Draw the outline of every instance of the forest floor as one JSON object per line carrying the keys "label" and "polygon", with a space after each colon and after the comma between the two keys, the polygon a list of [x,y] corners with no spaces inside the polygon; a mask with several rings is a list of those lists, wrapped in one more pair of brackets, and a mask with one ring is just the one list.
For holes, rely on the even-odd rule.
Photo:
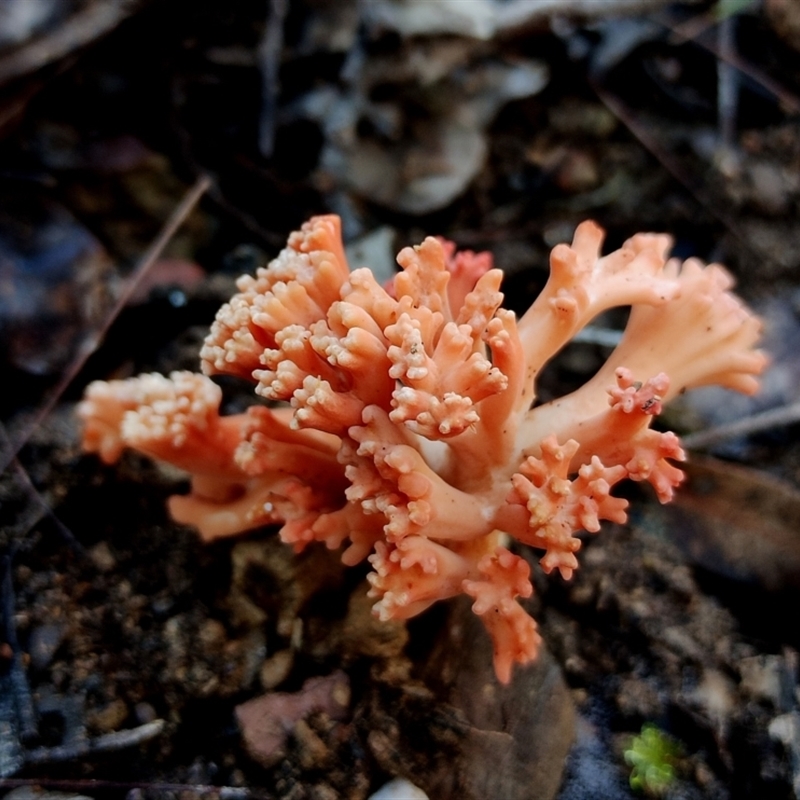
{"label": "forest floor", "polygon": [[[232,799],[364,800],[395,776],[405,777],[435,800],[457,797],[623,800],[632,796],[630,752],[646,724],[656,726],[661,750],[650,758],[670,767],[675,777],[644,790],[672,798],[790,798],[800,796],[800,701],[797,693],[800,634],[794,615],[800,587],[800,452],[796,388],[800,383],[800,26],[789,3],[740,4],[719,24],[711,3],[654,7],[637,17],[576,22],[546,19],[480,39],[449,33],[415,36],[359,18],[356,4],[167,1],[129,3],[112,31],[52,62],[25,70],[25,40],[0,49],[0,412],[5,470],[0,481],[0,791],[40,786],[100,798],[215,795]],[[536,667],[519,671],[507,689],[494,684],[489,644],[464,603],[442,604],[406,625],[378,623],[369,613],[365,567],[343,569],[336,553],[310,548],[298,558],[267,529],[209,545],[169,519],[164,501],[187,487],[183,476],[129,452],[113,467],[80,452],[75,406],[89,380],[197,368],[199,347],[217,308],[232,295],[235,277],[265,263],[307,216],[339,212],[352,250],[386,276],[392,253],[433,233],[493,254],[509,308],[525,310],[546,280],[549,250],[589,217],[606,227],[608,250],[638,231],[670,232],[678,255],[725,263],[737,279],[738,291],[765,320],[764,346],[772,360],[760,395],[749,399],[708,390],[679,399],[663,420],[690,443],[689,480],[668,508],[636,485],[623,488],[634,509],[629,522],[586,540],[573,581],[537,574],[530,608],[547,646]],[[570,345],[540,380],[542,400],[570,392],[593,374],[610,352],[602,337],[624,325],[624,314],[598,321],[594,337]],[[475,165],[446,134],[454,113],[482,108]],[[267,733],[249,730],[241,709],[264,696],[276,723]],[[165,247],[146,260],[163,224],[187,196],[191,200]],[[434,167],[449,178],[433,187],[413,182]],[[239,387],[225,385],[231,410],[243,402]],[[755,418],[751,431],[727,433],[724,426]],[[99,1],[62,5],[76,14],[101,6]],[[495,79],[500,62],[518,82]]]}

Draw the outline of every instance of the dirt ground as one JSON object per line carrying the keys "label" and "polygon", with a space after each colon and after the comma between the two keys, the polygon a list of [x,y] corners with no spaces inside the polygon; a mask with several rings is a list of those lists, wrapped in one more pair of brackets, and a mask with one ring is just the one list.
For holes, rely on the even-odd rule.
{"label": "dirt ground", "polygon": [[[643,793],[672,798],[791,798],[800,796],[799,630],[794,616],[800,584],[800,453],[796,399],[800,362],[800,16],[790,1],[643,3],[624,17],[622,0],[596,0],[621,13],[571,16],[572,0],[553,12],[502,24],[519,0],[466,1],[418,30],[400,0],[330,3],[320,0],[111,2],[92,0],[41,3],[40,18],[19,12],[27,0],[10,0],[0,17],[0,447],[6,467],[0,483],[0,789],[24,798],[32,785],[94,798],[366,799],[394,777],[405,777],[435,800],[455,798],[619,800]],[[737,278],[739,293],[763,316],[771,367],[754,399],[706,390],[679,399],[662,418],[690,444],[689,481],[669,508],[638,486],[624,486],[632,519],[586,540],[572,581],[534,571],[536,595],[527,602],[547,645],[539,662],[502,689],[494,682],[489,644],[466,604],[441,604],[405,625],[380,623],[370,615],[365,567],[342,568],[335,553],[311,548],[297,557],[266,528],[208,546],[168,517],[165,498],[186,489],[185,476],[131,453],[110,468],[80,452],[75,406],[89,380],[197,368],[199,347],[217,308],[233,294],[235,277],[267,262],[306,218],[320,212],[340,213],[350,251],[388,278],[394,252],[431,234],[443,234],[464,248],[492,251],[509,309],[524,311],[546,280],[549,250],[589,217],[607,229],[607,249],[640,230],[669,232],[677,255],[724,263]],[[543,401],[580,386],[602,364],[625,313],[597,320],[590,338],[571,344],[541,379]],[[631,752],[645,725],[656,726],[671,779],[631,788]],[[141,268],[161,228],[195,186],[197,194],[140,281]],[[243,710],[268,707],[274,727],[254,733]],[[250,402],[241,385],[224,383],[228,411]]]}

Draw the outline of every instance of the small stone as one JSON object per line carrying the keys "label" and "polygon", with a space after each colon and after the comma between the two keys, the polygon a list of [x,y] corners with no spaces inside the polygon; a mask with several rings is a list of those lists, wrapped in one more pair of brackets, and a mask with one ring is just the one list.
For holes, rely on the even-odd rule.
{"label": "small stone", "polygon": [[730,680],[719,671],[712,669],[707,669],[698,685],[691,694],[691,698],[696,705],[700,707],[715,725],[726,725],[734,708],[734,689]]}
{"label": "small stone", "polygon": [[116,566],[116,559],[112,552],[108,543],[103,540],[89,550],[89,555],[96,568],[104,573],[112,571]]}
{"label": "small stone", "polygon": [[623,679],[616,695],[617,705],[621,712],[627,716],[649,719],[656,718],[662,710],[657,690],[645,680],[632,676]]}
{"label": "small stone", "polygon": [[288,648],[277,652],[263,662],[260,670],[259,677],[261,685],[264,690],[269,691],[280,685],[288,676],[291,670],[294,660],[294,651]]}
{"label": "small stone", "polygon": [[330,750],[323,740],[318,736],[305,720],[301,719],[294,726],[293,734],[300,766],[306,770],[323,768],[331,756]]}
{"label": "small stone", "polygon": [[672,651],[681,656],[700,661],[702,661],[704,655],[701,647],[690,634],[680,627],[676,626],[671,626],[664,629],[662,638],[665,645]]}
{"label": "small stone", "polygon": [[67,631],[67,625],[56,623],[47,623],[33,628],[29,642],[29,653],[33,669],[42,670],[48,666],[63,641]]}
{"label": "small stone", "polygon": [[338,671],[328,676],[313,678],[306,681],[299,692],[291,693],[274,692],[254,698],[236,707],[235,711],[246,749],[253,759],[267,768],[273,766],[284,757],[288,733],[295,729],[298,722],[314,712],[323,712],[333,720],[343,720],[347,714],[350,694],[349,681],[345,673]]}
{"label": "small stone", "polygon": [[116,699],[102,708],[95,711],[88,716],[89,725],[95,730],[100,733],[106,733],[119,730],[129,714],[129,710],[125,702],[121,699]]}
{"label": "small stone", "polygon": [[768,18],[775,31],[792,47],[800,51],[800,8],[794,0],[765,0],[765,11]]}
{"label": "small stone", "polygon": [[784,214],[788,207],[790,198],[789,194],[790,188],[781,168],[779,165],[761,161],[754,164],[749,168],[749,174],[752,187],[752,198],[758,209],[764,213],[771,215],[777,215]]}
{"label": "small stone", "polygon": [[224,625],[217,620],[211,619],[207,619],[201,626],[198,633],[199,643],[203,650],[208,654],[213,654],[219,651],[226,641],[227,637]]}
{"label": "small stone", "polygon": [[156,710],[150,703],[144,702],[140,702],[135,706],[134,711],[135,716],[138,723],[144,724],[152,722],[158,718]]}
{"label": "small stone", "polygon": [[758,700],[764,700],[770,702],[775,708],[780,710],[788,706],[791,701],[791,693],[790,688],[793,682],[786,669],[783,659],[777,655],[761,655],[744,659],[738,664],[739,671],[742,678],[741,687],[746,693]]}
{"label": "small stone", "polygon": [[554,177],[556,185],[563,191],[570,194],[577,194],[588,191],[597,187],[600,181],[600,174],[596,163],[590,154],[580,150],[568,150],[558,167]]}
{"label": "small stone", "polygon": [[380,789],[368,798],[368,800],[428,800],[428,795],[409,781],[403,778],[397,778],[386,784]]}
{"label": "small stone", "polygon": [[567,100],[553,107],[548,110],[548,119],[551,129],[564,136],[572,137],[581,135],[599,139],[604,139],[612,133],[618,124],[617,118],[604,106],[598,103],[585,103],[574,100]]}
{"label": "small stone", "polygon": [[310,788],[310,800],[339,800],[340,795],[337,791],[327,784],[316,784]]}

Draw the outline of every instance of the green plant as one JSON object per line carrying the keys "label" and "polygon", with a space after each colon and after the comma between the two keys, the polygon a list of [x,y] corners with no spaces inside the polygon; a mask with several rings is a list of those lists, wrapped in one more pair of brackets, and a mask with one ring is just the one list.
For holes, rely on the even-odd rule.
{"label": "green plant", "polygon": [[676,765],[682,754],[682,746],[679,742],[652,723],[645,723],[642,728],[640,734],[632,738],[629,748],[624,751],[625,762],[631,766],[630,784],[633,789],[654,797],[663,797],[676,779]]}

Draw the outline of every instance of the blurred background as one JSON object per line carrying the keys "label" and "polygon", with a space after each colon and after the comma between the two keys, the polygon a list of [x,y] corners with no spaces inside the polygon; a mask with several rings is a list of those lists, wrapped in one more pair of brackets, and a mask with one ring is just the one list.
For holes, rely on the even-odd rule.
{"label": "blurred background", "polygon": [[[668,231],[676,237],[676,254],[723,261],[738,275],[743,292],[772,294],[778,281],[792,287],[798,259],[798,53],[800,38],[797,3],[787,0],[668,3],[657,0],[375,0],[235,0],[229,3],[171,0],[4,0],[0,7],[0,319],[4,376],[36,394],[91,339],[124,290],[131,271],[190,186],[203,175],[211,185],[164,249],[127,307],[149,302],[151,319],[174,327],[204,316],[193,293],[207,275],[247,272],[274,255],[288,233],[314,212],[341,214],[346,238],[375,270],[390,273],[396,249],[430,232],[450,236],[462,247],[491,250],[506,275],[508,303],[524,309],[544,277],[550,247],[570,238],[576,224],[589,216],[608,229],[611,248],[638,230]],[[0,399],[4,417],[34,396],[17,391]]]}

